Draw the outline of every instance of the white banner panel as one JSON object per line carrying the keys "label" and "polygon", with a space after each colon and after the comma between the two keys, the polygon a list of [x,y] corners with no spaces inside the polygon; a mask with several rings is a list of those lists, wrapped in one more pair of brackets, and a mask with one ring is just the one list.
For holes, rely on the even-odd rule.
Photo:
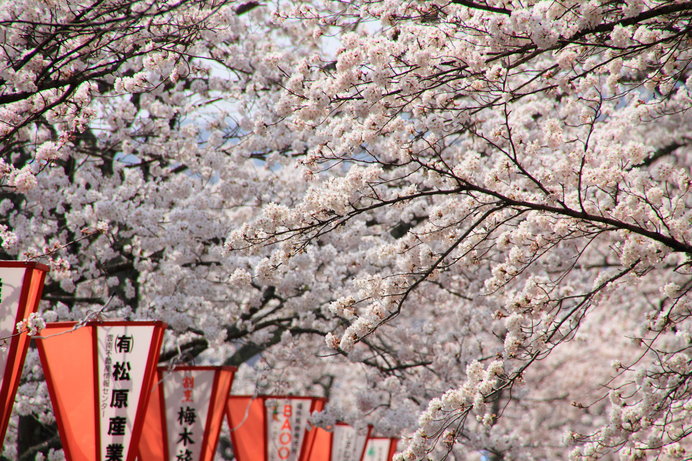
{"label": "white banner panel", "polygon": [[141,326],[97,326],[97,356],[100,439],[100,460],[120,459],[124,460],[128,458],[128,449],[132,435],[134,422],[139,403],[155,325],[143,325]]}
{"label": "white banner panel", "polygon": [[363,461],[389,461],[388,457],[391,444],[391,439],[383,438],[379,438],[375,439],[368,439],[366,449]]}
{"label": "white banner panel", "polygon": [[332,457],[330,461],[361,461],[361,456],[365,444],[367,440],[367,431],[360,434],[354,427],[348,425],[338,424],[333,427]]}
{"label": "white banner panel", "polygon": [[165,411],[168,436],[168,446],[169,460],[173,461],[184,460],[200,460],[205,427],[207,421],[210,401],[216,370],[174,370],[163,372],[163,382],[166,407]]}
{"label": "white banner panel", "polygon": [[0,270],[0,336],[3,348],[0,351],[0,388],[5,374],[9,350],[11,336],[16,333],[16,317],[18,312],[20,299],[24,277],[27,269],[24,267],[2,267]]}
{"label": "white banner panel", "polygon": [[303,438],[308,427],[308,419],[310,415],[311,399],[302,399],[282,398],[280,399],[267,399],[265,405],[267,428],[267,461],[297,461],[300,454],[299,449],[302,445]]}

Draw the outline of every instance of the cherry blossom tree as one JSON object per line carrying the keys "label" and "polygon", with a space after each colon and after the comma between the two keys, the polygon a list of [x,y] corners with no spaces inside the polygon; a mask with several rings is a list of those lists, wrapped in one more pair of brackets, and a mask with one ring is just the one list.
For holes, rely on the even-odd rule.
{"label": "cherry blossom tree", "polygon": [[[332,403],[315,421],[370,422],[382,435],[403,436],[401,459],[505,459],[686,458],[692,450],[692,304],[692,205],[690,1],[419,1],[315,2],[254,3],[117,1],[24,8],[23,1],[3,12],[3,150],[0,234],[5,258],[38,258],[53,264],[42,313],[47,320],[125,317],[165,319],[171,327],[162,360],[242,365],[236,392],[311,392],[329,396]],[[20,418],[5,456],[30,457],[59,445],[36,445],[37,420],[50,427],[52,418],[39,366],[31,355],[16,410]]]}

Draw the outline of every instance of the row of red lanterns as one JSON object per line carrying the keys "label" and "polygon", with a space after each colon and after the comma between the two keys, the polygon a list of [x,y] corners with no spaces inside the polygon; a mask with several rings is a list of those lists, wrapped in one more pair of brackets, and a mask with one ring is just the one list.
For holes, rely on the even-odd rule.
{"label": "row of red lanterns", "polygon": [[[141,322],[112,321],[87,323],[61,322],[47,324],[36,338],[37,345],[66,458],[70,461],[208,461],[213,460],[225,414],[228,421],[235,456],[238,461],[390,461],[396,449],[396,439],[370,436],[370,427],[365,434],[341,422],[328,431],[310,426],[308,420],[311,413],[323,409],[327,399],[316,397],[282,396],[229,396],[235,367],[156,367],[166,324],[157,321]],[[0,338],[10,338],[6,354],[0,354],[0,442],[4,439],[29,340],[27,333],[15,334],[15,325],[36,312],[48,266],[32,262],[0,261]]]}

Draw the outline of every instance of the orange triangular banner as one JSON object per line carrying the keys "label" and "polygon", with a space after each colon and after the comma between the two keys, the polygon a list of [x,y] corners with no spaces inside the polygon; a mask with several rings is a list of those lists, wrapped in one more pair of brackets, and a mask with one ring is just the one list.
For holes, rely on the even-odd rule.
{"label": "orange triangular banner", "polygon": [[160,350],[165,324],[161,322],[137,322],[114,321],[110,322],[91,322],[79,327],[75,322],[49,323],[42,331],[37,343],[66,458],[71,461],[134,461],[140,436]]}
{"label": "orange triangular banner", "polygon": [[190,366],[179,366],[172,368],[158,367],[157,378],[153,385],[140,441],[138,461],[163,461],[167,460],[212,461],[216,450],[228,396],[236,369],[232,367]]}
{"label": "orange triangular banner", "polygon": [[307,459],[309,461],[362,461],[365,453],[366,443],[373,427],[367,426],[366,430],[360,431],[354,427],[344,423],[339,422],[329,430],[318,428],[316,432],[315,441],[309,452]]}
{"label": "orange triangular banner", "polygon": [[261,396],[229,396],[226,406],[235,458],[239,461],[306,461],[316,437],[317,429],[310,426],[308,420],[311,413],[323,409],[327,399],[316,397],[281,396],[259,395]]}
{"label": "orange triangular banner", "polygon": [[28,318],[32,313],[36,312],[42,293],[47,266],[33,262],[5,261],[0,261],[0,340],[4,347],[0,351],[0,446],[4,440],[29,342],[29,335],[25,332],[17,332],[16,327],[17,323]]}

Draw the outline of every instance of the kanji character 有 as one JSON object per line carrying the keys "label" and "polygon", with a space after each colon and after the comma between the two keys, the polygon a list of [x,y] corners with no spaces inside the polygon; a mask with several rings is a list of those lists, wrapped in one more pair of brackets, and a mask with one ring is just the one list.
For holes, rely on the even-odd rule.
{"label": "kanji character \u6709", "polygon": [[123,353],[127,353],[131,352],[132,348],[133,340],[133,336],[119,335],[121,336],[117,336],[115,343],[115,348],[117,352]]}

